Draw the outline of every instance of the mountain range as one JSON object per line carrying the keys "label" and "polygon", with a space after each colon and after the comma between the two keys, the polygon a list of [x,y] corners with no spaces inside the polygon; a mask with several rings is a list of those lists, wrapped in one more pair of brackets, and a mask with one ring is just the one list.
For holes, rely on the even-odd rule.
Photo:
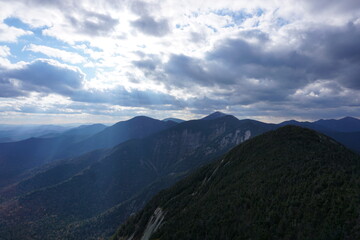
{"label": "mountain range", "polygon": [[340,120],[322,120],[315,122],[304,122],[290,121],[279,124],[270,124],[248,119],[240,120],[230,115],[217,112],[198,120],[184,121],[168,119],[162,121],[142,116],[107,127],[102,125],[81,126],[49,137],[33,138],[18,142],[0,144],[0,227],[0,235],[7,239],[93,239],[106,238],[112,235],[118,226],[130,216],[141,210],[150,199],[160,191],[173,185],[200,167],[214,162],[235,146],[251,138],[290,124],[314,129],[330,136],[355,151],[360,152],[360,147],[358,127],[360,120],[348,117]]}
{"label": "mountain range", "polygon": [[24,140],[33,137],[40,137],[50,135],[55,135],[63,132],[69,129],[69,127],[67,126],[49,125],[20,125],[0,124],[0,143],[7,142],[12,142]]}
{"label": "mountain range", "polygon": [[32,168],[37,167],[55,160],[78,156],[84,153],[98,149],[109,148],[126,141],[130,139],[141,138],[175,125],[175,122],[169,121],[165,122],[147,117],[143,117],[139,116],[129,120],[116,123],[115,125],[109,127],[99,124],[78,127],[52,137],[45,137],[31,138],[18,142],[0,143],[0,187],[15,181],[17,176]]}
{"label": "mountain range", "polygon": [[[37,234],[40,238],[45,239],[55,235],[61,238],[72,239],[77,239],[77,227],[86,228],[86,223],[101,216],[106,218],[109,212],[118,219],[124,221],[128,216],[141,208],[149,198],[165,187],[169,186],[186,175],[189,171],[202,165],[221,155],[237,144],[269,130],[268,126],[259,122],[247,120],[239,120],[232,116],[209,120],[205,125],[202,120],[187,121],[142,139],[134,139],[121,144],[106,152],[95,152],[100,157],[97,159],[91,155],[74,160],[86,167],[70,176],[68,174],[69,168],[65,165],[74,164],[73,161],[62,163],[16,185],[8,188],[3,192],[3,196],[16,199],[9,201],[5,201],[6,205],[5,213],[0,211],[0,215],[7,216],[6,212],[12,212],[8,218],[3,218],[1,235],[12,235],[15,231],[5,232],[21,224],[21,231],[16,231],[17,237],[21,238],[30,233]],[[67,176],[67,180],[63,177],[50,181],[41,176],[48,175],[48,171],[52,171],[51,177],[56,176]],[[104,234],[107,225],[95,224],[100,231],[96,234]],[[118,221],[114,221],[114,225],[109,230],[110,235],[118,225]],[[82,232],[82,236],[90,239],[95,235],[86,236]],[[19,220],[14,216],[26,216]],[[38,231],[39,227],[47,230]],[[63,235],[64,228],[68,231]],[[88,161],[91,157],[94,161]]]}

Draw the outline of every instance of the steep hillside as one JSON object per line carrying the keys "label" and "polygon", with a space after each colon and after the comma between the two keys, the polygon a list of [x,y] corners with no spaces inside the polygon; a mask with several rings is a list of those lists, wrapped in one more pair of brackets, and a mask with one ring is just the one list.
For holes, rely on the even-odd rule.
{"label": "steep hillside", "polygon": [[271,131],[244,143],[235,148],[218,161],[202,168],[173,187],[160,193],[147,204],[145,208],[120,227],[112,239],[159,239],[163,240],[168,239],[289,239],[360,239],[360,157],[332,139],[311,130],[293,126],[286,126],[275,131]]}
{"label": "steep hillside", "polygon": [[25,140],[17,142],[4,143],[0,143],[0,188],[4,186],[13,181],[15,177],[27,170],[41,165],[55,159],[59,151],[63,150],[71,146],[74,142],[74,136],[63,136],[65,137],[47,138],[32,138]]}
{"label": "steep hillside", "polygon": [[[21,238],[31,235],[35,235],[34,239],[77,239],[81,238],[96,239],[101,236],[106,237],[110,236],[115,230],[119,221],[123,221],[131,214],[139,210],[154,194],[183,177],[190,171],[208,162],[227,151],[237,144],[257,135],[269,130],[269,126],[255,121],[247,120],[241,121],[231,116],[225,117],[207,121],[206,125],[202,120],[184,122],[166,130],[143,139],[135,139],[119,145],[111,150],[108,154],[80,172],[61,182],[57,181],[54,185],[41,188],[0,205],[0,235],[5,236],[11,235]],[[21,229],[16,228],[21,225]]]}
{"label": "steep hillside", "polygon": [[68,179],[81,172],[92,164],[105,156],[111,151],[106,149],[102,149],[93,151],[78,157],[53,162],[31,170],[22,175],[23,180],[17,183],[9,185],[0,190],[0,203],[9,199],[23,195],[40,189],[49,187],[60,183]]}

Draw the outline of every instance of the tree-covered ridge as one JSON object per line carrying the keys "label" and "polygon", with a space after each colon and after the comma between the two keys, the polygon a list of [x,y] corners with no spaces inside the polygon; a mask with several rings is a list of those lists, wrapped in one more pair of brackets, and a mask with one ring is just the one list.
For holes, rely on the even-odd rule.
{"label": "tree-covered ridge", "polygon": [[223,159],[202,168],[170,189],[160,192],[144,209],[121,226],[112,239],[140,239],[156,209],[162,209],[164,218],[159,229],[149,239],[311,239],[360,239],[360,157],[330,138],[311,130],[293,126],[287,126],[274,131],[269,132],[243,143],[228,153]]}

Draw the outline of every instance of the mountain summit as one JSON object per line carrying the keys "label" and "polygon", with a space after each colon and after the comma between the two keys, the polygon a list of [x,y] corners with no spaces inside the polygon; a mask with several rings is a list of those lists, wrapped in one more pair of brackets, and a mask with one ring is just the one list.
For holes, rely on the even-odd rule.
{"label": "mountain summit", "polygon": [[219,118],[226,116],[227,116],[229,115],[218,111],[215,112],[201,119],[202,120],[211,120]]}
{"label": "mountain summit", "polygon": [[144,209],[121,226],[113,239],[190,239],[195,240],[200,239],[342,239],[360,239],[360,157],[332,139],[312,130],[294,126],[287,126],[269,132],[245,142],[236,147],[218,161],[204,167],[166,191],[161,192],[147,204]]}

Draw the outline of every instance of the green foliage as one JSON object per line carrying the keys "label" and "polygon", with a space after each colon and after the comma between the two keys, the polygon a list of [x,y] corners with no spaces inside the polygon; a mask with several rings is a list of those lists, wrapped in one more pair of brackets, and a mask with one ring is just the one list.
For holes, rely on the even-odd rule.
{"label": "green foliage", "polygon": [[165,219],[159,230],[150,239],[190,239],[194,240],[227,239],[351,239],[360,239],[360,157],[328,137],[310,130],[292,126],[287,126],[272,132],[267,133],[246,142],[229,152],[224,158],[199,170],[195,173],[168,190],[161,192],[138,214],[129,219],[127,223],[121,226],[112,239],[121,239],[135,233],[135,239],[139,239],[150,217],[156,208],[161,207],[165,213]]}

